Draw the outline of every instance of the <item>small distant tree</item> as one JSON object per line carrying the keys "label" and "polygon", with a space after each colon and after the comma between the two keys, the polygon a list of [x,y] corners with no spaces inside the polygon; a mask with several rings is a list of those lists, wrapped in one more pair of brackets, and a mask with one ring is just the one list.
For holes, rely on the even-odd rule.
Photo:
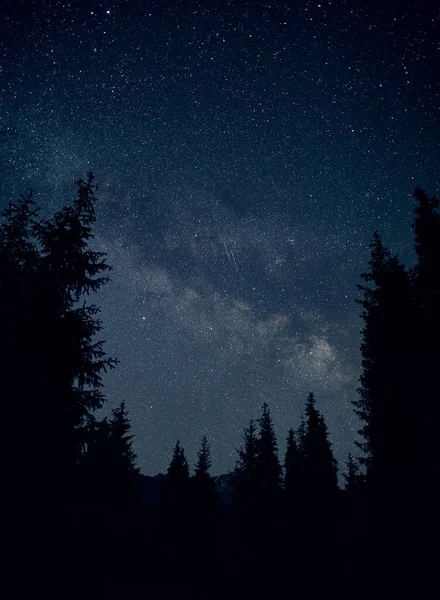
{"label": "small distant tree", "polygon": [[110,421],[110,432],[114,456],[114,462],[117,467],[126,473],[130,478],[133,474],[137,474],[139,470],[136,466],[136,455],[133,449],[133,435],[130,434],[131,426],[126,407],[125,401],[122,401],[117,408],[112,410],[112,417]]}
{"label": "small distant tree", "polygon": [[162,502],[165,507],[169,507],[176,511],[179,508],[186,508],[189,500],[189,486],[190,478],[188,461],[185,456],[184,449],[178,440],[174,446],[172,459],[167,471],[167,476],[162,497]]}
{"label": "small distant tree", "polygon": [[195,467],[195,474],[192,480],[192,520],[193,526],[191,534],[193,552],[197,565],[196,574],[198,578],[213,572],[215,561],[215,520],[217,516],[219,507],[214,478],[209,473],[211,465],[211,452],[206,436],[203,436]]}
{"label": "small distant tree", "polygon": [[195,474],[193,480],[194,501],[198,512],[208,513],[212,512],[216,505],[217,501],[217,496],[214,479],[209,472],[211,465],[211,451],[206,436],[203,436],[200,448],[198,452],[197,461],[195,467]]}
{"label": "small distant tree", "polygon": [[199,448],[197,461],[195,469],[195,478],[198,480],[205,480],[210,478],[209,470],[211,466],[211,456],[210,447],[207,441],[206,436],[203,436],[200,449]]}
{"label": "small distant tree", "polygon": [[123,400],[118,407],[112,410],[112,416],[110,420],[110,437],[113,469],[112,478],[113,496],[119,504],[125,504],[130,503],[135,500],[137,488],[137,484],[139,469],[136,465],[136,455],[133,449],[133,435],[130,434],[131,426],[125,403]]}

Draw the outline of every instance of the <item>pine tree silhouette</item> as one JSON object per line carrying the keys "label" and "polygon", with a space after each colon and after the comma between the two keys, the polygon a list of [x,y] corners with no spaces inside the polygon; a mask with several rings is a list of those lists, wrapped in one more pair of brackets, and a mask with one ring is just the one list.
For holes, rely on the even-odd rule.
{"label": "pine tree silhouette", "polygon": [[[35,401],[34,387],[40,366],[38,347],[40,328],[38,313],[42,285],[38,276],[40,265],[40,255],[32,233],[40,209],[33,200],[31,191],[27,196],[23,196],[15,203],[11,203],[2,213],[2,222],[0,226],[0,323],[2,350],[2,359],[0,363],[5,423],[20,423],[21,443],[15,444],[15,428],[9,428],[5,431],[6,445],[16,447],[14,455],[4,465],[6,481],[11,506],[18,506],[28,500],[25,490],[21,484],[23,477],[23,465],[27,464],[30,456],[38,452],[38,442],[39,432],[35,432],[36,416],[41,409]],[[32,488],[36,489],[38,479],[36,475],[30,483]]]}
{"label": "pine tree silhouette", "polygon": [[[47,549],[66,543],[72,531],[64,533],[61,523],[67,523],[65,511],[74,499],[78,482],[77,469],[87,442],[88,425],[93,412],[103,404],[101,373],[117,362],[105,355],[103,342],[95,339],[102,326],[96,316],[99,311],[96,305],[86,303],[84,296],[105,284],[108,278],[102,274],[109,270],[104,254],[90,250],[93,234],[95,193],[94,176],[90,173],[87,178],[76,182],[78,194],[72,205],[61,210],[51,218],[42,220],[31,194],[10,205],[3,213],[0,228],[0,324],[6,359],[1,365],[4,398],[7,402],[10,422],[20,422],[20,446],[9,466],[7,477],[14,511],[19,511],[30,541],[45,539]],[[55,561],[63,552],[47,557],[40,552],[41,561]],[[38,564],[36,550],[32,563]],[[38,518],[29,519],[31,514],[39,514]],[[19,541],[20,535],[17,527],[15,537]],[[34,513],[28,509],[32,504]]]}
{"label": "pine tree silhouette", "polygon": [[211,451],[206,436],[203,436],[195,467],[195,474],[193,480],[194,503],[198,511],[203,512],[212,512],[217,503],[217,496],[214,479],[209,472],[211,465]]}
{"label": "pine tree silhouette", "polygon": [[44,287],[44,293],[39,304],[40,317],[44,328],[40,335],[40,342],[45,339],[43,357],[47,364],[40,370],[37,386],[46,410],[38,421],[41,428],[47,427],[51,430],[52,442],[58,449],[56,453],[51,453],[50,465],[56,457],[54,468],[65,473],[65,479],[71,480],[84,446],[88,416],[103,405],[104,399],[102,391],[102,372],[114,367],[117,361],[106,356],[102,341],[96,340],[96,335],[103,328],[96,316],[100,310],[95,304],[79,303],[81,299],[92,291],[97,292],[108,280],[108,276],[101,274],[110,270],[103,253],[90,250],[90,243],[93,238],[92,227],[96,220],[94,208],[96,187],[93,174],[89,173],[87,179],[77,181],[78,194],[73,204],[56,213],[53,218],[37,222],[34,227],[34,234],[40,247],[40,279]]}
{"label": "pine tree silhouette", "polygon": [[[407,549],[408,560],[404,555],[403,564],[416,563],[421,577],[428,571],[435,572],[436,567],[433,561],[433,554],[428,550],[436,541],[440,532],[438,513],[440,495],[438,483],[440,476],[440,439],[438,433],[438,423],[440,419],[440,403],[437,372],[440,359],[439,339],[440,335],[440,225],[439,200],[434,196],[430,198],[422,188],[416,188],[413,195],[416,201],[415,218],[413,225],[417,262],[411,273],[414,293],[418,309],[415,340],[412,356],[412,369],[415,375],[415,384],[412,391],[414,409],[410,415],[411,423],[408,429],[410,433],[412,462],[410,463],[411,487],[406,492],[403,503],[401,521],[405,523],[406,539],[402,546]],[[415,558],[413,548],[420,549]]]}
{"label": "pine tree silhouette", "polygon": [[200,585],[204,582],[208,585],[214,575],[215,563],[216,530],[219,513],[218,499],[214,480],[209,471],[211,464],[211,452],[206,436],[203,436],[197,458],[194,477],[192,479],[191,511],[193,527],[191,534],[192,543],[188,543],[194,554],[194,562],[197,566],[194,571],[195,581]]}
{"label": "pine tree silhouette", "polygon": [[363,371],[360,378],[359,399],[353,402],[356,412],[364,424],[360,432],[365,441],[358,444],[365,453],[363,460],[367,465],[367,477],[371,491],[384,501],[384,494],[390,498],[390,508],[393,502],[391,496],[397,494],[416,470],[411,450],[406,440],[410,439],[416,413],[414,398],[416,383],[413,373],[414,342],[416,334],[417,312],[413,297],[410,278],[401,262],[383,246],[380,236],[376,231],[371,246],[372,250],[369,271],[361,275],[368,285],[357,286],[365,294],[360,303],[364,309],[362,316],[365,324],[362,334],[363,338],[361,346]]}
{"label": "pine tree silhouette", "polygon": [[177,508],[187,507],[189,496],[189,483],[190,479],[188,462],[185,456],[184,450],[179,441],[177,441],[174,448],[172,459],[167,471],[167,477],[162,500],[166,506]]}
{"label": "pine tree silhouette", "polygon": [[161,498],[160,521],[158,535],[158,542],[162,565],[165,570],[164,574],[172,583],[180,583],[189,577],[191,572],[189,566],[194,554],[193,541],[190,537],[193,524],[191,504],[191,492],[189,468],[183,448],[178,440],[174,446],[172,459],[167,471],[167,475]]}
{"label": "pine tree silhouette", "polygon": [[417,385],[415,398],[424,397],[424,408],[417,413],[419,424],[417,431],[412,431],[413,453],[417,455],[417,471],[419,478],[416,483],[417,487],[425,488],[427,497],[433,500],[432,508],[439,499],[436,482],[440,476],[440,442],[437,430],[437,424],[440,418],[440,404],[439,400],[437,370],[440,359],[439,339],[440,335],[440,224],[439,201],[435,196],[430,198],[422,188],[416,188],[414,194],[417,204],[415,211],[416,216],[412,226],[415,233],[415,248],[417,255],[417,262],[411,274],[414,288],[414,293],[419,309],[417,325],[417,338],[413,355],[414,368],[417,372]]}
{"label": "pine tree silhouette", "polygon": [[259,425],[259,433],[257,443],[257,472],[259,501],[265,503],[271,503],[279,499],[281,491],[281,468],[278,457],[278,447],[268,404],[265,402],[262,407],[262,414],[258,421]]}
{"label": "pine tree silhouette", "polygon": [[315,399],[313,393],[310,393],[307,400],[305,414],[306,412],[306,427],[303,441],[304,453],[303,484],[307,495],[310,501],[329,501],[336,492],[337,488],[337,463],[333,456],[330,443],[328,439],[327,428],[322,416],[315,406]]}
{"label": "pine tree silhouette", "polygon": [[241,448],[237,450],[238,456],[235,467],[231,474],[231,482],[234,489],[234,494],[235,500],[239,505],[245,505],[254,506],[257,500],[259,484],[258,471],[258,442],[255,423],[251,420],[248,427],[243,430],[244,443]]}
{"label": "pine tree silhouette", "polygon": [[211,465],[211,457],[210,448],[206,436],[203,436],[201,446],[198,452],[198,456],[197,461],[195,468],[195,478],[198,480],[205,480],[210,477],[209,472]]}
{"label": "pine tree silhouette", "polygon": [[295,496],[299,494],[301,482],[301,463],[299,449],[293,428],[290,428],[288,433],[286,451],[284,461],[284,487],[287,503],[290,504],[295,500]]}

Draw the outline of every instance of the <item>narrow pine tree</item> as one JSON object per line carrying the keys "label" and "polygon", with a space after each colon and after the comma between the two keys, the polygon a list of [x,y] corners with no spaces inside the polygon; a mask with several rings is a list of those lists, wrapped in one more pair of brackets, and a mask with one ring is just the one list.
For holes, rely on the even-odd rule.
{"label": "narrow pine tree", "polygon": [[437,430],[437,424],[440,418],[440,409],[437,370],[440,359],[439,341],[440,331],[440,225],[439,200],[434,196],[430,198],[422,188],[415,188],[414,195],[417,202],[413,227],[415,235],[415,248],[417,255],[417,262],[412,272],[414,291],[419,309],[417,328],[417,342],[414,346],[413,361],[417,376],[417,387],[414,394],[414,402],[423,397],[423,410],[418,411],[417,417],[419,425],[416,432],[413,430],[412,441],[413,453],[417,455],[417,467],[418,480],[415,485],[419,489],[426,489],[426,498],[439,499],[436,493],[437,483],[440,476],[440,442]]}
{"label": "narrow pine tree", "polygon": [[401,512],[401,523],[405,523],[406,535],[406,544],[402,543],[402,548],[407,548],[406,555],[412,557],[411,548],[418,548],[418,564],[423,577],[426,571],[435,571],[430,549],[436,543],[440,530],[438,523],[438,509],[440,498],[438,482],[440,477],[440,438],[438,434],[438,424],[440,420],[440,399],[437,373],[440,360],[439,338],[440,334],[440,222],[439,201],[437,197],[430,197],[422,188],[416,188],[413,195],[416,201],[415,216],[413,225],[417,262],[411,273],[414,293],[418,309],[417,320],[416,341],[413,345],[412,368],[416,383],[412,391],[412,401],[414,408],[410,416],[411,423],[408,429],[411,441],[410,466],[410,476]]}
{"label": "narrow pine tree", "polygon": [[325,422],[322,416],[315,406],[315,399],[313,393],[310,393],[307,400],[305,414],[306,412],[306,428],[303,441],[304,449],[304,459],[303,480],[304,490],[310,501],[317,502],[315,501],[324,502],[330,500],[335,494],[337,490],[337,463],[333,456]]}
{"label": "narrow pine tree", "polygon": [[177,581],[188,575],[189,563],[192,553],[188,549],[193,547],[193,541],[191,537],[193,524],[191,500],[191,486],[188,462],[185,455],[184,449],[178,440],[174,447],[171,461],[167,471],[167,475],[161,498],[159,532],[158,543],[162,559],[166,565],[167,571]]}
{"label": "narrow pine tree", "polygon": [[117,408],[113,409],[110,425],[112,445],[114,449],[115,460],[115,464],[130,475],[140,471],[135,465],[136,455],[133,449],[133,435],[130,433],[131,429],[131,425],[126,407],[125,401],[122,401]]}
{"label": "narrow pine tree", "polygon": [[300,477],[300,458],[298,445],[295,436],[294,429],[290,428],[288,433],[286,451],[284,461],[284,489],[287,502],[289,503],[295,498],[295,494],[299,493]]}
{"label": "narrow pine tree", "polygon": [[366,481],[368,528],[371,548],[369,559],[375,561],[375,567],[391,573],[393,562],[398,572],[408,551],[407,542],[416,528],[409,516],[415,509],[419,495],[424,493],[420,484],[421,463],[418,457],[418,440],[422,426],[424,409],[420,410],[420,396],[426,397],[421,382],[420,325],[420,307],[414,287],[414,280],[397,257],[383,245],[380,235],[376,232],[373,237],[368,272],[361,274],[365,284],[357,286],[364,294],[358,301],[363,308],[362,317],[364,324],[361,347],[362,365],[358,398],[353,404],[362,424],[360,433],[364,440],[359,445],[364,453],[362,460],[367,466]]}
{"label": "narrow pine tree", "polygon": [[238,451],[238,456],[235,467],[231,474],[231,481],[234,491],[234,497],[236,503],[243,506],[250,505],[254,505],[257,499],[259,483],[258,474],[258,442],[255,423],[251,420],[248,427],[244,429],[243,435],[244,441],[242,446]]}
{"label": "narrow pine tree", "polygon": [[188,462],[185,455],[184,449],[180,444],[179,439],[174,446],[172,459],[167,471],[167,476],[164,488],[162,500],[165,506],[171,507],[177,510],[177,508],[183,508],[187,506],[189,497],[189,484],[190,478]]}
{"label": "narrow pine tree", "polygon": [[213,571],[215,562],[216,520],[219,508],[214,478],[210,475],[211,459],[211,451],[206,436],[203,436],[197,457],[194,476],[192,482],[191,512],[193,525],[191,537],[192,541],[192,548],[196,565],[195,576],[198,581],[205,578],[210,579],[210,575]]}
{"label": "narrow pine tree", "polygon": [[416,216],[412,226],[415,233],[415,248],[417,255],[417,263],[413,271],[418,299],[429,322],[439,324],[440,318],[439,314],[440,298],[440,213],[438,212],[439,200],[434,196],[430,198],[422,188],[416,188],[413,193],[417,203],[415,211]]}
{"label": "narrow pine tree", "polygon": [[194,501],[200,512],[211,513],[215,508],[217,501],[217,497],[214,480],[209,471],[211,466],[211,451],[206,436],[203,436],[195,467],[195,474],[193,480]]}
{"label": "narrow pine tree", "polygon": [[260,501],[265,503],[274,501],[279,498],[281,490],[281,468],[278,456],[278,449],[276,437],[268,404],[265,402],[262,407],[262,414],[258,421],[259,425],[259,433],[257,443],[257,472]]}
{"label": "narrow pine tree", "polygon": [[112,456],[112,484],[113,496],[116,502],[123,505],[132,503],[136,499],[137,485],[137,478],[139,470],[136,465],[136,455],[133,449],[133,435],[130,433],[131,429],[131,425],[125,403],[123,400],[118,407],[112,410],[112,416],[110,420],[110,437]]}
{"label": "narrow pine tree", "polygon": [[199,480],[204,480],[210,477],[209,472],[211,465],[211,456],[210,447],[207,441],[206,436],[203,436],[200,449],[199,448],[197,461],[195,469],[195,478]]}
{"label": "narrow pine tree", "polygon": [[402,487],[416,469],[410,447],[406,441],[412,437],[411,433],[416,417],[416,406],[413,399],[416,389],[413,366],[414,347],[417,320],[410,277],[399,260],[384,247],[380,235],[376,232],[373,238],[368,272],[361,275],[367,284],[358,286],[364,295],[360,302],[364,309],[362,315],[364,322],[363,337],[361,347],[363,371],[360,378],[359,397],[353,404],[363,426],[360,432],[364,441],[358,444],[364,452],[364,461],[367,465],[367,476],[370,488],[378,497],[389,497]]}

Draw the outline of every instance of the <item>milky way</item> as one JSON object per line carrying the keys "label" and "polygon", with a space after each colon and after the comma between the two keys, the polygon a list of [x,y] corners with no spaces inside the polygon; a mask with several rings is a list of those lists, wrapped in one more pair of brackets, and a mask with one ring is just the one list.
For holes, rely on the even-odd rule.
{"label": "milky way", "polygon": [[426,3],[410,3],[394,10],[383,8],[383,2],[238,2],[177,1],[55,2],[16,2],[0,9],[0,188],[2,204],[31,187],[48,215],[73,197],[72,181],[92,168],[100,185],[95,244],[107,252],[113,280],[99,295],[107,351],[120,359],[120,366],[104,378],[109,409],[124,399],[130,412],[139,464],[146,475],[166,470],[174,442],[180,438],[191,463],[204,433],[212,444],[214,473],[232,468],[243,425],[259,415],[262,402],[269,401],[282,451],[289,426],[297,426],[308,391],[313,390],[329,426],[335,454],[342,464],[353,445],[358,424],[351,408],[360,371],[360,324],[356,285],[368,261],[368,245],[375,228],[380,230],[386,243],[408,263],[413,259],[411,248],[412,190],[419,184],[433,195],[439,191],[438,117],[440,102],[438,13]]}

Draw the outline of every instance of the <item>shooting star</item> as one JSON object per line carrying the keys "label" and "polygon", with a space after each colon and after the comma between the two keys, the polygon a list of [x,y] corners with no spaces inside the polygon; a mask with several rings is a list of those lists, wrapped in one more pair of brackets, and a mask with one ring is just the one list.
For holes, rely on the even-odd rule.
{"label": "shooting star", "polygon": [[223,242],[227,256],[230,263],[232,263],[225,241],[223,241]]}
{"label": "shooting star", "polygon": [[231,253],[235,267],[237,272],[239,271],[235,258],[234,253],[233,255],[233,251],[231,248]]}

